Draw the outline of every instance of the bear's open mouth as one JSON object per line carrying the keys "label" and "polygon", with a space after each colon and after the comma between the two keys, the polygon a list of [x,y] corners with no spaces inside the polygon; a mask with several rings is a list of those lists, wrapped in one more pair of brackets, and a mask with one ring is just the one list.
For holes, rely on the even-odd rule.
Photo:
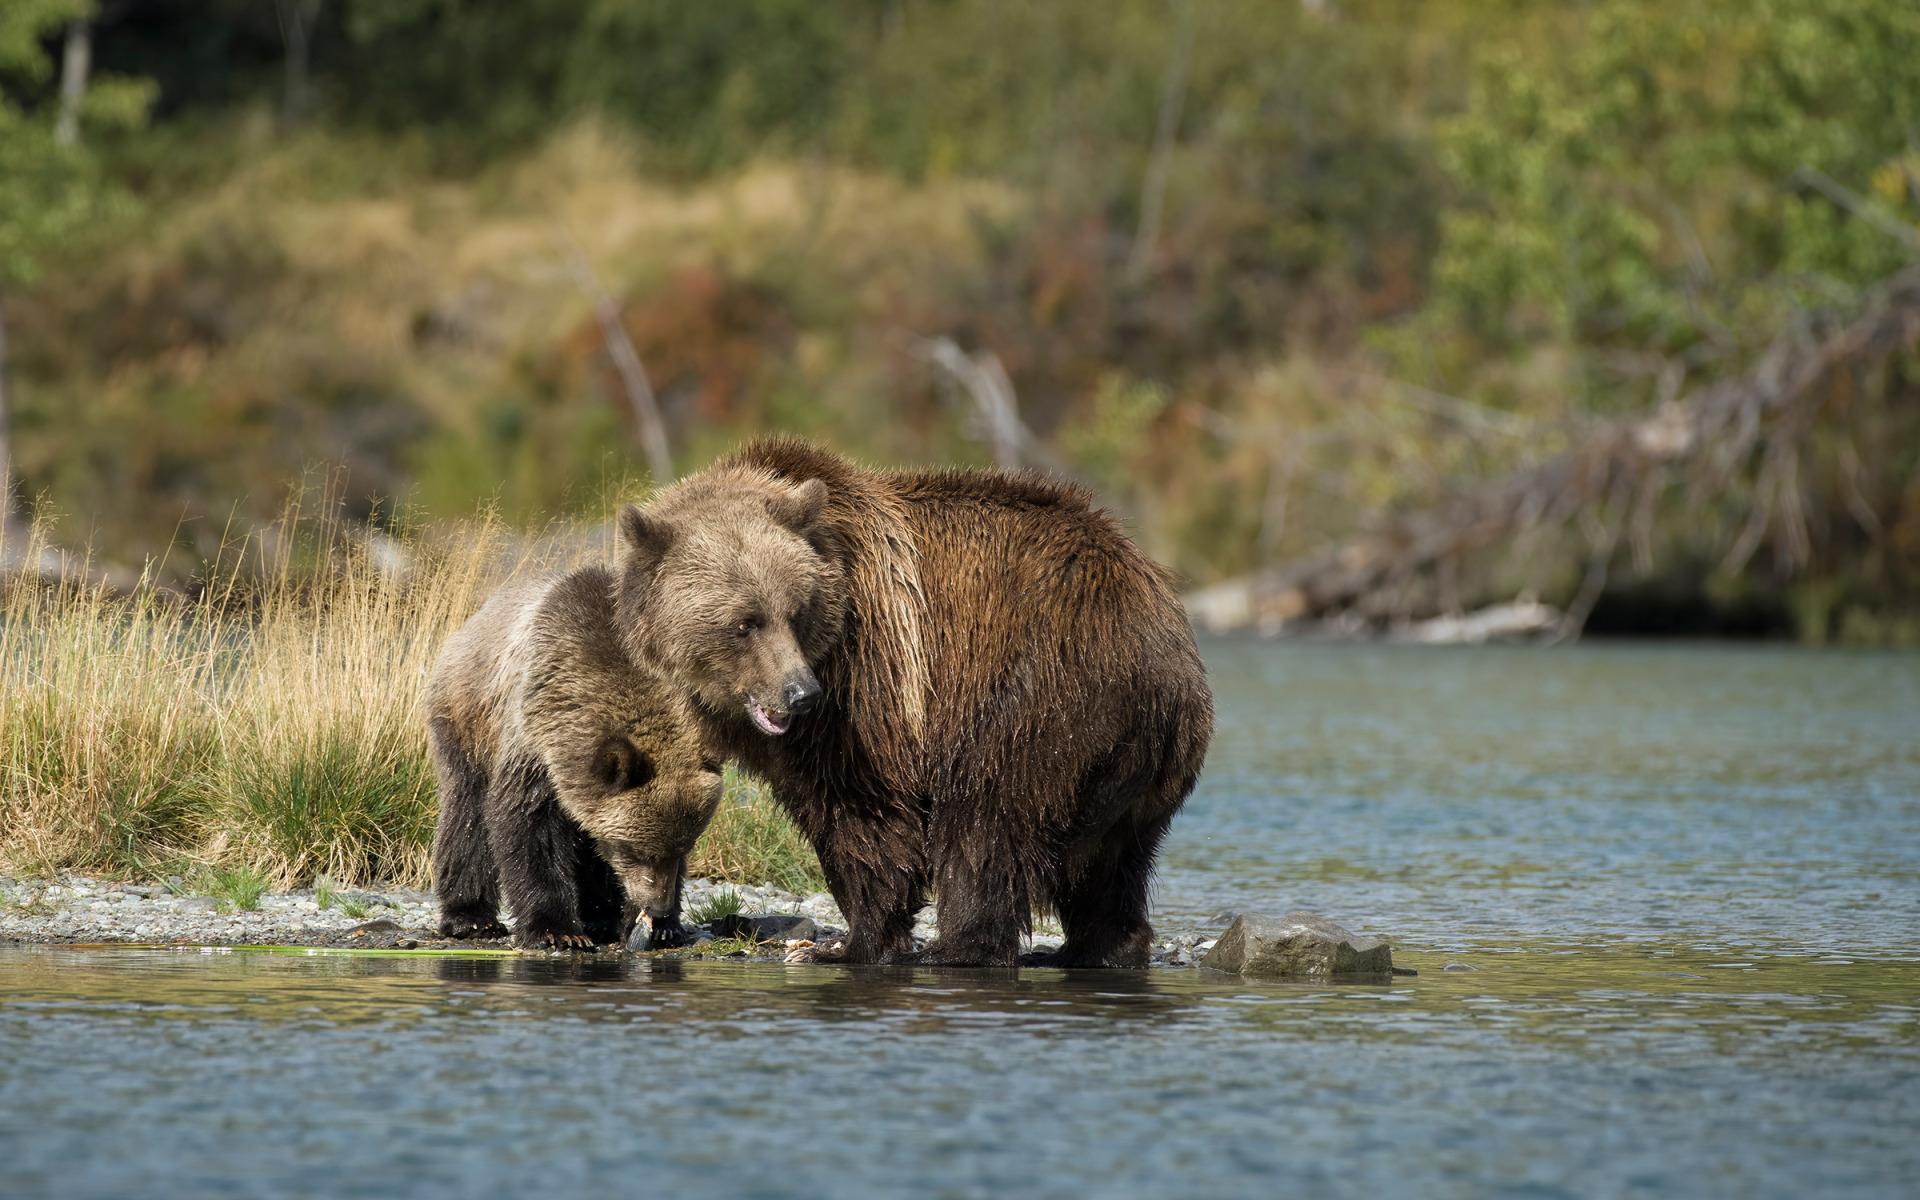
{"label": "bear's open mouth", "polygon": [[791,726],[792,715],[786,712],[776,716],[757,700],[749,697],[747,706],[750,717],[756,726],[764,732],[771,735],[778,735],[783,733]]}

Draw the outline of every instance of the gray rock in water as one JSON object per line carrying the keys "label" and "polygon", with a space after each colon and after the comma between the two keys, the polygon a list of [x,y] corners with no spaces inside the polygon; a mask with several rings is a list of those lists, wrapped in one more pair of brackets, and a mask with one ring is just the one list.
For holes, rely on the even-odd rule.
{"label": "gray rock in water", "polygon": [[1239,916],[1198,964],[1203,968],[1225,971],[1249,977],[1327,979],[1389,978],[1392,972],[1391,947],[1381,940],[1360,936],[1314,914],[1295,912],[1278,918],[1249,913]]}

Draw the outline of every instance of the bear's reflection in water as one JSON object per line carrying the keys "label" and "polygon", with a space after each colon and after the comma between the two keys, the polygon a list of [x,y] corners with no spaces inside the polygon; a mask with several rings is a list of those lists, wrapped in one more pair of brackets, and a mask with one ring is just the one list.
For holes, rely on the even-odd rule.
{"label": "bear's reflection in water", "polygon": [[1051,1025],[1169,1020],[1196,1011],[1192,972],[1133,970],[1052,971],[884,966],[796,966],[554,956],[433,959],[433,971],[448,988],[447,999],[472,1014],[567,1016],[590,1021],[746,1025],[795,1020],[833,1022],[885,1020],[914,1029],[947,1024],[975,1026],[982,1022]]}

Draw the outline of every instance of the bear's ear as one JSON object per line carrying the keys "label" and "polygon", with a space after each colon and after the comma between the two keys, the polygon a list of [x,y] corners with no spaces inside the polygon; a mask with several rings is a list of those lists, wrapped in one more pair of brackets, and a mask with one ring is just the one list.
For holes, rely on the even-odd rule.
{"label": "bear's ear", "polygon": [[658,563],[672,544],[674,537],[673,529],[667,522],[649,515],[633,504],[627,504],[620,509],[617,520],[621,536],[633,556],[632,564],[644,568],[649,568]]}
{"label": "bear's ear", "polygon": [[769,499],[768,505],[774,519],[780,524],[798,532],[805,532],[817,521],[828,496],[828,488],[824,481],[816,478],[809,480],[786,493]]}
{"label": "bear's ear", "polygon": [[645,786],[655,774],[652,762],[627,739],[616,736],[605,739],[594,755],[592,770],[601,783],[610,789],[623,791]]}

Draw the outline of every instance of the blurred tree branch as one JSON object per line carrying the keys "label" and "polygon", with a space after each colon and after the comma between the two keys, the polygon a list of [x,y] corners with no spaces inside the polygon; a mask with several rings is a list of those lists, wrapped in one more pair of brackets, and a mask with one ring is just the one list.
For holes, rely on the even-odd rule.
{"label": "blurred tree branch", "polygon": [[1824,172],[1807,164],[1801,164],[1793,174],[1794,180],[1815,190],[1853,215],[1912,250],[1920,250],[1920,233],[1890,216]]}
{"label": "blurred tree branch", "polygon": [[92,47],[91,22],[77,19],[67,23],[60,86],[60,108],[55,130],[55,144],[62,147],[70,147],[78,144],[80,136],[80,117],[91,67]]}
{"label": "blurred tree branch", "polygon": [[664,487],[675,479],[668,436],[651,383],[636,349],[620,318],[619,310],[571,232],[557,222],[550,227],[551,235],[564,252],[572,279],[592,305],[608,354],[620,375],[635,419],[635,424],[656,488]]}
{"label": "blurred tree branch", "polygon": [[285,49],[283,110],[282,123],[290,128],[298,125],[310,115],[312,108],[311,61],[311,36],[320,15],[325,0],[275,0],[275,10]]}
{"label": "blurred tree branch", "polygon": [[1193,0],[1172,0],[1175,16],[1176,31],[1165,78],[1153,144],[1142,185],[1139,221],[1125,273],[1129,283],[1138,284],[1147,279],[1155,250],[1187,86],[1187,78],[1194,40]]}
{"label": "blurred tree branch", "polygon": [[925,338],[909,333],[903,333],[909,352],[939,369],[944,392],[947,379],[958,384],[972,401],[973,411],[964,415],[963,426],[972,437],[989,443],[997,466],[1009,470],[1032,466],[1071,478],[1075,474],[1039,439],[1020,417],[1013,385],[997,355],[985,349],[969,355],[950,337]]}

